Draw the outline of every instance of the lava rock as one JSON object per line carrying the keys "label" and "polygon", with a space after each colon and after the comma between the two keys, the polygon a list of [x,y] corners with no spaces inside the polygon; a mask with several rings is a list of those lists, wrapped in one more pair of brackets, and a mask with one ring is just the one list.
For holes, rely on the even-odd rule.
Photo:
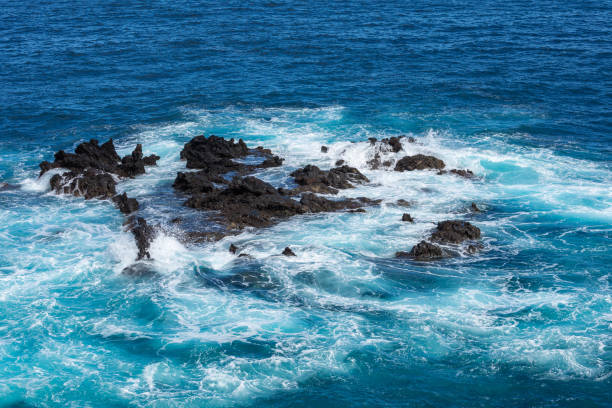
{"label": "lava rock", "polygon": [[410,214],[406,213],[405,212],[402,216],[402,221],[405,222],[409,222],[414,223],[414,219],[412,218]]}
{"label": "lava rock", "polygon": [[238,251],[238,247],[233,244],[230,244],[229,251],[230,253],[234,254]]}
{"label": "lava rock", "polygon": [[97,198],[100,199],[107,199],[116,195],[115,187],[116,183],[115,179],[108,173],[101,172],[92,168],[89,168],[82,172],[78,172],[72,171],[61,174],[54,175],[50,180],[50,186],[57,194],[69,194],[87,199]]}
{"label": "lava rock", "polygon": [[447,221],[439,222],[436,230],[431,236],[431,240],[433,241],[445,243],[460,243],[466,240],[475,240],[480,238],[481,232],[479,228],[466,221],[458,220],[449,220]]}
{"label": "lava rock", "polygon": [[477,206],[475,202],[472,202],[470,207],[471,211],[476,212],[481,212],[481,209]]}
{"label": "lava rock", "polygon": [[287,247],[283,250],[282,255],[287,256],[296,256],[296,254],[288,247]]}
{"label": "lava rock", "polygon": [[117,195],[112,198],[113,202],[117,205],[120,211],[125,214],[129,214],[134,212],[139,209],[139,204],[137,200],[133,198],[129,198],[125,192],[123,194]]}
{"label": "lava rock", "polygon": [[201,135],[195,137],[190,141],[186,143],[180,154],[181,159],[187,160],[186,164],[187,168],[209,168],[211,164],[217,163],[221,163],[229,159],[245,157],[250,153],[242,138],[238,142],[234,142],[234,139],[226,140],[220,137],[213,135],[206,137]]}
{"label": "lava rock", "polygon": [[397,162],[394,170],[399,172],[408,171],[430,169],[442,169],[445,167],[445,163],[441,160],[433,156],[428,156],[419,154],[412,156],[406,156]]}
{"label": "lava rock", "polygon": [[127,229],[134,235],[138,251],[137,260],[145,259],[150,259],[149,247],[155,236],[155,231],[152,227],[148,225],[145,219],[141,217],[132,216],[127,219]]}
{"label": "lava rock", "polygon": [[303,168],[294,171],[291,174],[297,184],[301,186],[297,192],[309,191],[323,193],[336,194],[338,189],[345,189],[352,188],[355,186],[350,182],[357,183],[362,183],[370,181],[358,169],[345,165],[334,168],[328,171],[324,171],[313,165],[308,165]]}
{"label": "lava rock", "polygon": [[394,153],[396,153],[402,150],[403,150],[400,139],[402,137],[391,137],[389,138],[385,138],[381,140],[381,143],[389,146]]}
{"label": "lava rock", "polygon": [[[178,172],[173,185],[176,190],[189,193],[204,193],[213,191],[215,187],[210,179],[209,174],[205,171],[199,171],[197,172]],[[219,179],[215,177],[215,181],[218,183]]]}
{"label": "lava rock", "polygon": [[327,153],[328,151],[328,147],[326,146],[321,146],[321,152],[323,153]]}
{"label": "lava rock", "polygon": [[430,243],[426,241],[422,241],[414,246],[409,253],[403,252],[397,252],[395,257],[406,257],[413,258],[419,260],[429,260],[433,259],[442,258],[444,255],[443,249],[434,244]]}

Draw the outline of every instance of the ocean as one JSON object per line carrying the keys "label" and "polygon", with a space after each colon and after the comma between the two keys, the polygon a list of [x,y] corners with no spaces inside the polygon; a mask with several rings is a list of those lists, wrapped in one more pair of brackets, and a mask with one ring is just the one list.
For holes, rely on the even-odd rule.
{"label": "ocean", "polygon": [[[0,407],[612,407],[612,1],[338,1],[171,2],[6,0],[0,11],[0,183],[8,183],[0,192]],[[290,172],[311,163],[328,170],[339,159],[360,170],[371,181],[338,195],[383,200],[363,213],[342,212],[298,215],[275,225],[206,243],[187,242],[169,220],[179,215],[207,222],[202,214],[185,206],[171,186],[178,171],[186,171],[179,155],[185,143],[200,134],[243,139],[250,147],[263,146],[286,159],[282,167],[259,170],[255,175],[277,187],[291,187]],[[94,137],[102,143],[112,137],[121,155],[129,154],[137,142],[162,158],[144,175],[118,182],[117,189],[139,200],[142,214],[150,223],[163,226],[150,247],[154,276],[126,276],[122,271],[136,260],[135,238],[121,227],[125,219],[110,202],[51,193],[48,174],[39,178],[39,163]],[[428,236],[439,220],[463,219],[482,229],[480,252],[424,262],[394,258]],[[397,172],[368,168],[371,152],[368,137],[413,136],[396,158],[419,153],[439,157],[450,168],[471,169],[477,177],[470,179],[428,171]],[[254,278],[249,285],[232,286],[227,278],[247,273]],[[233,242],[253,258],[239,258],[227,250]],[[399,198],[411,202],[409,210],[394,204]],[[287,245],[299,256],[279,256]],[[416,222],[400,222],[407,210]],[[472,202],[483,210],[480,214],[469,211]]]}

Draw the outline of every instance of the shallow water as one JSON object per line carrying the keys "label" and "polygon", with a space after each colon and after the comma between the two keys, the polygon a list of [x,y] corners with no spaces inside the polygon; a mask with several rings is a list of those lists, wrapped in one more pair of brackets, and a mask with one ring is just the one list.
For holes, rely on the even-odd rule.
{"label": "shallow water", "polygon": [[[3,71],[0,81],[0,179],[17,187],[0,193],[0,406],[331,406],[609,406],[612,399],[612,310],[610,237],[612,224],[610,33],[611,3],[514,2],[341,4],[269,3],[189,6],[161,2],[150,5],[31,3],[10,3],[0,18]],[[183,207],[171,188],[176,172],[185,168],[178,155],[184,143],[200,133],[244,139],[249,146],[264,145],[286,159],[285,166],[259,172],[257,176],[278,186],[287,186],[291,170],[309,163],[329,169],[339,158],[360,169],[372,182],[340,194],[383,199],[365,213],[309,214],[210,244],[185,244],[168,221],[179,214],[206,223],[203,216]],[[121,227],[124,218],[110,203],[49,194],[48,178],[38,179],[37,163],[90,138],[114,138],[120,154],[127,154],[137,142],[162,159],[142,177],[120,182],[117,189],[139,199],[146,219],[166,226],[151,247],[155,276],[132,278],[120,273],[136,259],[136,243]],[[451,218],[466,219],[483,230],[483,251],[427,264],[392,258],[395,251],[406,250],[429,234],[435,222]],[[478,176],[474,181],[425,171],[401,173],[367,169],[369,137],[385,137],[411,134],[418,143],[404,143],[405,154],[434,154],[453,168],[470,168]],[[239,259],[227,251],[232,242],[255,259]],[[278,256],[288,244],[299,255],[295,258]],[[399,222],[406,210],[417,220],[414,224]],[[409,210],[393,204],[400,198],[413,202]],[[468,209],[473,201],[486,211],[474,215]]]}

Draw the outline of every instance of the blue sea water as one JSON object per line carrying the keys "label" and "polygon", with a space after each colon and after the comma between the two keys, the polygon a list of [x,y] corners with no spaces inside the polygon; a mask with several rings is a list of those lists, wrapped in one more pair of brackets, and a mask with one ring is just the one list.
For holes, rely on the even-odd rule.
{"label": "blue sea water", "polygon": [[[608,1],[442,1],[253,2],[5,1],[0,8],[0,181],[16,187],[0,192],[0,407],[221,407],[246,406],[269,407],[599,407],[612,406],[612,3]],[[132,236],[122,230],[123,216],[107,202],[54,195],[48,191],[48,178],[38,179],[38,163],[91,138],[113,139],[123,155],[139,143],[162,158],[146,175],[119,183],[117,188],[140,200],[146,219],[164,224],[178,213],[190,215],[170,188],[177,171],[185,167],[178,155],[185,141],[200,133],[244,139],[251,146],[264,145],[286,158],[286,167],[262,171],[257,176],[281,186],[291,170],[311,162],[327,169],[340,157],[366,174],[372,182],[342,194],[384,199],[382,204],[362,214],[337,213],[297,217],[270,228],[207,244],[185,244],[168,227],[151,246],[157,276],[137,279],[120,274],[137,256]],[[429,234],[434,222],[451,218],[465,219],[482,229],[484,248],[479,254],[426,263],[393,259],[395,251],[406,250]],[[469,168],[479,176],[475,181],[421,172],[400,173],[368,169],[368,138],[398,135],[412,135],[418,143],[404,145],[408,154],[425,153],[442,158],[450,168]],[[256,277],[248,288],[228,285],[224,277],[246,272]],[[412,201],[413,224],[399,222],[404,209],[392,204],[400,198]],[[256,258],[247,262],[227,252],[232,241]],[[277,256],[287,244],[299,255],[294,258]],[[466,210],[473,201],[486,210],[476,215]]]}

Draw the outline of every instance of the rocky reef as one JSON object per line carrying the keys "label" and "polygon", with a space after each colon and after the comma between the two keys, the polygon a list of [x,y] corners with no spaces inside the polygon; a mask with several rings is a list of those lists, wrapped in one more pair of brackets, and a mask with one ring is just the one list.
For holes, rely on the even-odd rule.
{"label": "rocky reef", "polygon": [[[365,207],[378,205],[381,201],[365,197],[351,198],[336,198],[340,191],[369,183],[369,179],[356,168],[346,165],[343,159],[336,161],[336,167],[325,170],[311,163],[292,171],[286,185],[296,186],[279,188],[251,174],[259,170],[283,166],[284,159],[261,147],[249,148],[243,140],[226,139],[212,135],[207,137],[202,135],[195,137],[184,145],[180,155],[188,171],[178,171],[172,186],[177,200],[186,207],[201,211],[201,220],[184,232],[186,239],[196,242],[215,240],[238,233],[246,228],[265,228],[294,216],[327,212],[366,212]],[[131,154],[122,158],[117,154],[112,139],[101,145],[94,139],[77,146],[74,153],[56,152],[53,162],[44,161],[40,165],[41,175],[53,169],[65,169],[64,173],[59,173],[50,178],[50,186],[57,194],[68,194],[87,199],[106,199],[114,203],[121,212],[126,215],[125,228],[134,235],[137,248],[137,260],[150,259],[149,247],[156,235],[159,227],[150,225],[144,217],[138,215],[140,206],[136,199],[128,197],[126,193],[116,194],[117,181],[144,174],[147,166],[155,165],[160,157],[155,155],[144,156],[141,144],[137,145]],[[381,161],[381,154],[396,154],[404,150],[402,143],[417,143],[412,137],[399,136],[377,140],[370,137],[369,146],[373,149],[373,159],[368,161],[369,168],[401,172],[425,170],[438,170],[438,174],[453,174],[469,179],[474,177],[474,173],[466,169],[444,170],[446,164],[436,157],[420,154],[403,156],[399,159]],[[407,252],[397,252],[395,257],[419,260],[432,260],[450,256],[455,252],[454,248],[466,242],[475,243],[481,236],[480,229],[466,221],[450,220],[438,223],[428,239],[420,242]],[[233,243],[230,247],[230,253],[249,259],[250,255],[242,253]],[[181,217],[175,217],[170,223],[176,228],[184,228]],[[398,199],[395,206],[411,207],[413,201]],[[415,223],[410,214],[404,213],[400,221]],[[475,253],[479,245],[471,244],[466,248],[468,253]],[[282,253],[286,256],[296,256],[288,246]],[[473,203],[471,212],[481,211]],[[321,151],[326,154],[330,149],[323,145]],[[214,223],[215,229],[206,229]]]}

